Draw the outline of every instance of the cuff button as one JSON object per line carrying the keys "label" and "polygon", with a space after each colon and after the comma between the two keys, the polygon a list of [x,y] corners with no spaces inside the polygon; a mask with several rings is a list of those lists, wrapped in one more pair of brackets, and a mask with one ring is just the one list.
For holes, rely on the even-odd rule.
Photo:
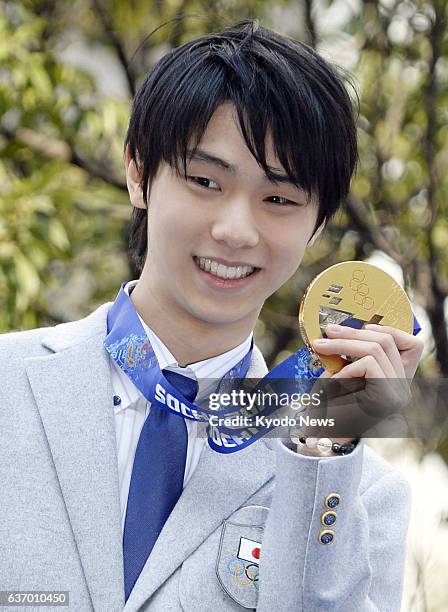
{"label": "cuff button", "polygon": [[319,534],[318,538],[321,544],[330,544],[334,539],[334,532],[331,530],[324,530],[319,533]]}
{"label": "cuff button", "polygon": [[324,512],[321,516],[321,521],[323,525],[327,526],[331,526],[335,524],[337,517],[337,516],[336,512],[332,511],[326,511],[328,512]]}
{"label": "cuff button", "polygon": [[340,502],[340,497],[341,496],[336,493],[330,493],[325,499],[325,504],[327,507],[332,509],[338,506]]}

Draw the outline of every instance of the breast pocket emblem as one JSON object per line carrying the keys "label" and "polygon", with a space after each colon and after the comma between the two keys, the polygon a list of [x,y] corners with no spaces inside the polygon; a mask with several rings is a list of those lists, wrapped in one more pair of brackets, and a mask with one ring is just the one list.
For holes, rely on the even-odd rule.
{"label": "breast pocket emblem", "polygon": [[262,546],[261,542],[262,538],[263,528],[256,526],[250,526],[225,522],[223,526],[216,568],[218,580],[225,592],[235,601],[246,609],[255,609],[257,604],[259,584],[259,566]]}

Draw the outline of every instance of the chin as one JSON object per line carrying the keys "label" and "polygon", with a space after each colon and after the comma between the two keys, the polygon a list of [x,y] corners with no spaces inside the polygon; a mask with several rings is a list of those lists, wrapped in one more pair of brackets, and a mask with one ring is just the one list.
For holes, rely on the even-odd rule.
{"label": "chin", "polygon": [[244,319],[247,319],[251,314],[247,312],[239,313],[229,307],[225,310],[215,306],[215,308],[206,309],[202,308],[191,311],[191,313],[196,319],[206,323],[223,326],[235,324]]}
{"label": "chin", "polygon": [[230,325],[235,323],[239,321],[242,317],[228,316],[224,316],[222,310],[221,312],[211,313],[212,312],[202,313],[197,313],[196,318],[202,322],[217,325]]}

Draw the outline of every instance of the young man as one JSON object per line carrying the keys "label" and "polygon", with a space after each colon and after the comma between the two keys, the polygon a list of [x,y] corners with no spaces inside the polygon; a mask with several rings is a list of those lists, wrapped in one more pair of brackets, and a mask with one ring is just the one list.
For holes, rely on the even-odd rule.
{"label": "young man", "polygon": [[[0,411],[1,537],[0,578],[2,590],[69,591],[70,609],[78,611],[197,610],[317,610],[399,611],[406,539],[410,490],[399,474],[361,442],[355,445],[344,439],[346,454],[321,454],[320,450],[265,437],[228,455],[211,450],[188,406],[199,402],[232,375],[262,378],[268,370],[258,349],[252,345],[252,333],[264,301],[294,274],[304,254],[347,193],[356,158],[355,127],[349,98],[335,70],[307,46],[246,21],[220,33],[195,40],[165,55],[141,85],[133,106],[125,153],[127,184],[133,208],[132,249],[142,268],[140,279],[123,285],[114,303],[105,304],[83,320],[48,328],[4,335],[0,340],[2,363],[2,407]],[[369,330],[327,329],[328,340],[318,352],[358,357],[344,369],[346,377],[413,378],[423,346],[417,337],[374,325]],[[171,407],[186,406],[185,419],[161,406],[171,391]]]}

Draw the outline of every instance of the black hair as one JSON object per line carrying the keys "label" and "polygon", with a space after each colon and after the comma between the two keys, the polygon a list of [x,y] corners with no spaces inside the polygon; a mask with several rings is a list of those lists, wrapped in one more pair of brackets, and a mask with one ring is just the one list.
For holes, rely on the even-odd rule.
{"label": "black hair", "polygon": [[[272,134],[274,151],[291,181],[310,195],[316,195],[320,204],[315,229],[333,216],[348,193],[351,179],[357,160],[356,128],[353,105],[345,87],[346,76],[305,44],[260,26],[257,21],[244,20],[218,33],[204,35],[172,50],[160,59],[143,81],[135,96],[126,139],[132,158],[141,169],[143,198],[147,204],[148,190],[162,160],[180,172],[186,169],[188,150],[196,148],[215,110],[223,103],[230,102],[235,106],[242,134],[248,148],[268,177],[275,180],[266,163],[265,138],[268,131]],[[147,249],[147,210],[134,207],[131,222],[129,244],[131,257],[138,271],[142,271]]]}

